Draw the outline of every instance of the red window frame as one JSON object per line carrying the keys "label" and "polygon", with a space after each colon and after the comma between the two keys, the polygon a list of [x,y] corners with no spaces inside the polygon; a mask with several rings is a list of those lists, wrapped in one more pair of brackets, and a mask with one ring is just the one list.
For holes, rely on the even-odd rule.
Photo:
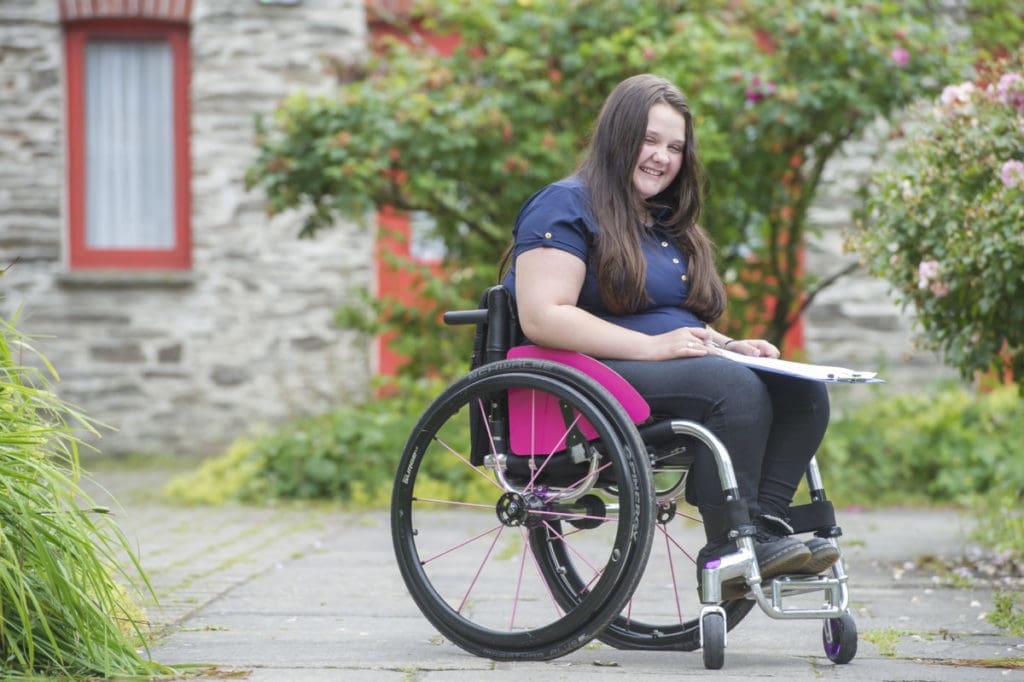
{"label": "red window frame", "polygon": [[[188,23],[134,19],[105,19],[76,21],[65,26],[65,44],[67,99],[68,223],[69,236],[68,263],[71,270],[94,269],[191,269],[191,187],[189,86],[191,66]],[[85,171],[85,47],[90,38],[115,39],[150,39],[164,41],[171,47],[173,75],[173,93],[174,173],[175,243],[171,249],[106,249],[89,247],[86,238],[87,232],[85,204],[87,179]]]}

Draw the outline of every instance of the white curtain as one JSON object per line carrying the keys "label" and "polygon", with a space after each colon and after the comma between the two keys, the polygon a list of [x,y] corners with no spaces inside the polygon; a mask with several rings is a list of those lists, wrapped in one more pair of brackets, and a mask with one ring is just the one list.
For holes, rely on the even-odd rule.
{"label": "white curtain", "polygon": [[85,107],[86,147],[86,243],[91,248],[151,249],[172,248],[175,241],[174,191],[173,74],[171,50],[168,43],[153,41],[91,40],[86,45]]}

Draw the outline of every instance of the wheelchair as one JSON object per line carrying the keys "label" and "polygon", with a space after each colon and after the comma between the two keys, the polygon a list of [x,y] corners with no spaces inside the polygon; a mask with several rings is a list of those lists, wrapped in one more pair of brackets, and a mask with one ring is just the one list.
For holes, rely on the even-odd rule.
{"label": "wheelchair", "polygon": [[[848,579],[841,556],[826,576],[785,575],[762,581],[753,549],[753,527],[742,503],[728,452],[715,435],[695,421],[653,418],[645,401],[625,380],[598,361],[580,354],[520,344],[520,337],[509,292],[499,285],[485,291],[479,309],[445,313],[445,323],[477,325],[470,371],[442,392],[419,419],[401,456],[392,493],[391,527],[394,550],[405,585],[423,614],[444,637],[472,654],[501,661],[547,660],[567,654],[596,639],[618,649],[701,651],[706,669],[723,666],[727,634],[757,605],[772,619],[822,619],[824,652],[834,663],[848,663],[857,651],[857,629],[848,608]],[[738,551],[708,564],[697,583],[696,552],[706,541],[701,519],[684,501],[687,474],[697,447],[708,447],[716,460],[725,500],[728,535],[736,540]],[[814,460],[805,475],[811,502],[790,507],[790,522],[797,533],[813,533],[837,545],[841,533]],[[722,582],[742,575],[747,582],[744,599],[722,600]]]}

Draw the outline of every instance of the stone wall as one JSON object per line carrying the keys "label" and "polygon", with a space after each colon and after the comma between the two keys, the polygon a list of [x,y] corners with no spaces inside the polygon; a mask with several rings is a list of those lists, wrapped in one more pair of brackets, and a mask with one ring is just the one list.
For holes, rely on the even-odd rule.
{"label": "stone wall", "polygon": [[372,358],[369,342],[335,327],[333,313],[353,289],[373,284],[372,238],[365,228],[343,224],[311,241],[298,241],[296,216],[268,219],[261,196],[244,191],[243,175],[255,152],[253,114],[271,112],[281,98],[301,87],[315,92],[329,89],[333,81],[320,64],[321,54],[356,55],[365,51],[366,25],[362,0],[306,0],[293,7],[227,0],[194,0],[192,7],[191,149],[193,269],[186,273],[69,273],[64,261],[65,205],[63,38],[55,0],[5,0],[0,6],[0,250],[0,265],[20,259],[0,280],[0,313],[7,317],[21,307],[20,329],[41,337],[36,344],[61,372],[60,393],[109,426],[99,446],[107,453],[138,452],[202,455],[217,451],[237,435],[296,414],[316,412],[366,394]]}

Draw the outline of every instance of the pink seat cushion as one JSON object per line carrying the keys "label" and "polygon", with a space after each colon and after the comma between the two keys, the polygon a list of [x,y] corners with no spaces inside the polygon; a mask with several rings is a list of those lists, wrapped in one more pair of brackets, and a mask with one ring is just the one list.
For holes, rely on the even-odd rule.
{"label": "pink seat cushion", "polygon": [[[510,446],[512,453],[519,455],[549,454],[565,448],[565,440],[570,430],[563,415],[556,397],[528,389],[509,389]],[[594,358],[579,353],[529,345],[512,347],[507,354],[508,359],[525,358],[542,359],[562,363],[581,371],[593,378],[607,390],[620,402],[634,423],[644,422],[650,416],[650,408],[642,396],[620,375]],[[581,417],[577,425],[586,438],[593,439],[598,435],[588,420]]]}

